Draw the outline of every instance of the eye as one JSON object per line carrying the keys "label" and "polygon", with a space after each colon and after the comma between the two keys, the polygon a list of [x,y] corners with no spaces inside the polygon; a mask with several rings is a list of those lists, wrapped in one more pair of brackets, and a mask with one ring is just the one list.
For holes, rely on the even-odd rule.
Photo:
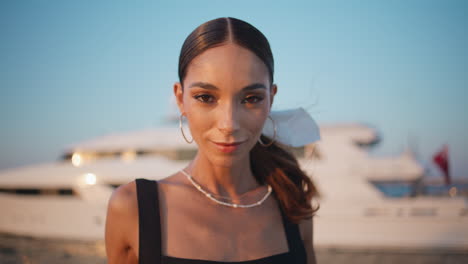
{"label": "eye", "polygon": [[263,100],[263,97],[257,96],[251,96],[247,97],[243,100],[250,104],[254,104],[259,102]]}
{"label": "eye", "polygon": [[200,94],[202,95],[198,95],[194,96],[195,99],[203,103],[212,103],[214,101],[214,97],[210,95],[206,94]]}

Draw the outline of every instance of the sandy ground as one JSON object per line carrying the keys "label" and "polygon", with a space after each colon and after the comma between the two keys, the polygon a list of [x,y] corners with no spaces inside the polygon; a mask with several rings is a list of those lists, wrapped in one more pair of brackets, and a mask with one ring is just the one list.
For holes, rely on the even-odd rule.
{"label": "sandy ground", "polygon": [[46,264],[65,263],[74,264],[95,263],[97,264],[106,263],[104,242],[79,242],[63,240],[41,239],[37,239],[25,237],[20,237],[2,234],[0,237],[0,264]]}
{"label": "sandy ground", "polygon": [[[62,240],[42,239],[38,239],[0,234],[0,264],[48,264],[63,263],[78,264],[91,263],[102,264],[106,263],[105,250],[103,242],[79,242]],[[316,248],[317,263],[322,264],[360,263],[364,264],[377,263],[381,264],[392,263],[431,264],[448,263],[452,264],[463,263],[468,263],[468,250],[440,249],[374,249],[352,248]]]}

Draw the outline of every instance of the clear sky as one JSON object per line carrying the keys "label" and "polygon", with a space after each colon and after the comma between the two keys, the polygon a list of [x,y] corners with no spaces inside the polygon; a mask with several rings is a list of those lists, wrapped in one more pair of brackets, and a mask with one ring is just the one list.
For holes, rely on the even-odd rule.
{"label": "clear sky", "polygon": [[279,87],[274,107],[278,110],[301,106],[307,109],[320,124],[343,122],[361,122],[377,127],[384,139],[372,154],[382,156],[399,154],[410,141],[424,161],[430,162],[431,156],[445,143],[449,144],[450,164],[455,177],[468,177],[468,144],[465,138],[468,130],[467,102],[468,96],[468,1],[406,1],[217,1],[0,1],[0,123],[0,169],[56,160],[65,145],[111,132],[136,130],[157,126],[168,113],[173,82],[177,80],[177,59],[183,40],[198,25],[213,18],[231,16],[245,20],[260,29],[270,41],[275,58],[276,70],[275,80]]}

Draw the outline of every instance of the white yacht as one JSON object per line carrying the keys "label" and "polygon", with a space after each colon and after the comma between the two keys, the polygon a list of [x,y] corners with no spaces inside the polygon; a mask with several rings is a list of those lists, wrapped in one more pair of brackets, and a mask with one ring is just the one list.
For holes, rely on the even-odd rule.
{"label": "white yacht", "polygon": [[[380,141],[378,131],[370,126],[359,124],[320,125],[321,139],[318,143],[290,149],[296,154],[302,167],[315,182],[321,194],[319,211],[314,219],[314,242],[316,246],[377,247],[433,247],[468,248],[468,198],[455,194],[444,197],[431,197],[415,194],[398,198],[387,197],[378,187],[380,183],[405,182],[417,187],[423,178],[425,170],[408,151],[396,157],[378,159],[369,156],[368,149]],[[182,138],[177,127],[165,127],[132,132],[112,134],[65,147],[62,161],[0,171],[0,232],[36,237],[46,237],[85,240],[103,240],[104,232],[107,201],[115,187],[138,178],[161,179],[177,171],[187,164],[197,151],[196,144],[187,144]]]}

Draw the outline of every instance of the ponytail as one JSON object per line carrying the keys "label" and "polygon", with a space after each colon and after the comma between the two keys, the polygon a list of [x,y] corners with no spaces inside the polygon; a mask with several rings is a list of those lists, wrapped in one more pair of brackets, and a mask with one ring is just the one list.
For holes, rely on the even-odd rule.
{"label": "ponytail", "polygon": [[[320,207],[312,208],[311,202],[314,197],[319,196],[317,188],[309,177],[300,167],[296,158],[291,152],[287,150],[285,146],[276,142],[266,148],[257,143],[250,153],[250,159],[251,169],[257,180],[260,184],[269,184],[273,189],[276,198],[289,220],[294,223],[298,223],[304,219],[311,218]],[[261,135],[262,142],[270,142],[268,137]]]}

